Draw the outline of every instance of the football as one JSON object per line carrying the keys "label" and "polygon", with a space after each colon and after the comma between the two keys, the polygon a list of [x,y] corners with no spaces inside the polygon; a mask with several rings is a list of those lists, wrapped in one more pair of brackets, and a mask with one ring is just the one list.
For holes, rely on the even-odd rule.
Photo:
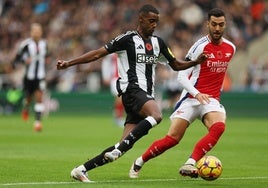
{"label": "football", "polygon": [[217,157],[213,156],[205,156],[199,160],[197,164],[197,167],[199,176],[205,180],[210,181],[215,180],[220,177],[220,176],[222,173],[222,164],[220,160]]}

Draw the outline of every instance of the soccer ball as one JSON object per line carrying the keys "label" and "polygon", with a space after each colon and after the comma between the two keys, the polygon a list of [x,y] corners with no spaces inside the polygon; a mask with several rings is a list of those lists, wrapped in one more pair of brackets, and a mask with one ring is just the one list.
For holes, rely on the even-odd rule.
{"label": "soccer ball", "polygon": [[220,177],[220,176],[222,173],[222,164],[220,160],[217,157],[213,156],[205,156],[199,160],[197,164],[197,167],[199,176],[205,180],[210,181],[215,180]]}

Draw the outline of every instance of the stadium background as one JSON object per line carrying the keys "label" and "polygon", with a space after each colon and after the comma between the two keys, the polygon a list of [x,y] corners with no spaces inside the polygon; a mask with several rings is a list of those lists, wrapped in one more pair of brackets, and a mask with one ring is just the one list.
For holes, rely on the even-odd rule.
{"label": "stadium background", "polygon": [[[11,73],[9,66],[13,59],[18,45],[23,39],[29,36],[29,27],[32,22],[40,22],[44,28],[44,36],[48,42],[51,53],[47,81],[51,97],[57,102],[54,107],[59,106],[57,113],[109,113],[112,109],[112,98],[107,87],[101,84],[100,62],[74,67],[65,71],[56,71],[55,66],[57,58],[68,59],[93,49],[100,47],[116,35],[127,30],[135,29],[136,23],[136,10],[145,2],[130,0],[80,0],[76,1],[66,0],[34,0],[30,1],[14,0],[2,0],[0,4],[0,80],[2,113],[5,113],[6,97],[8,90],[21,88],[22,69]],[[187,50],[197,38],[206,33],[204,21],[208,10],[213,7],[221,7],[227,14],[228,28],[226,32],[226,37],[233,41],[237,47],[237,53],[229,68],[228,76],[222,100],[230,116],[267,116],[268,92],[268,55],[265,47],[268,43],[268,2],[264,0],[179,0],[155,0],[157,1],[146,1],[153,4],[159,8],[161,16],[160,24],[155,33],[165,39],[169,44],[178,58],[183,58]],[[257,83],[250,83],[249,75],[257,75]],[[257,60],[258,67],[253,70],[247,71]]]}
{"label": "stadium background", "polygon": [[[205,16],[206,11],[211,7],[216,5],[224,9],[228,16],[228,24],[227,37],[234,41],[238,48],[236,56],[228,72],[232,82],[225,89],[222,97],[222,101],[228,112],[228,127],[221,141],[210,154],[217,156],[223,161],[224,171],[220,179],[214,182],[188,179],[178,176],[177,168],[187,158],[197,138],[206,131],[199,121],[194,122],[179,147],[172,149],[147,164],[138,180],[129,180],[127,175],[131,163],[151,143],[157,138],[162,137],[170,123],[168,117],[171,111],[167,111],[161,124],[148,135],[135,144],[135,148],[121,159],[111,165],[96,169],[89,174],[94,184],[86,185],[73,181],[70,177],[70,170],[76,165],[99,152],[105,147],[117,141],[123,129],[113,126],[111,113],[113,100],[108,88],[103,86],[100,79],[99,61],[89,66],[74,67],[67,71],[55,71],[56,58],[70,58],[100,46],[117,33],[135,26],[135,10],[146,1],[135,0],[0,0],[0,150],[0,187],[81,187],[88,186],[96,188],[148,188],[207,187],[266,188],[268,183],[267,157],[268,153],[267,146],[268,96],[265,87],[265,72],[264,66],[253,66],[252,75],[257,75],[259,83],[253,87],[249,83],[245,84],[245,73],[249,65],[256,65],[254,60],[263,65],[267,62],[267,47],[268,42],[267,31],[267,0],[167,0],[147,1],[155,4],[161,10],[161,22],[156,33],[162,35],[171,45],[178,57],[183,57],[185,51],[194,40],[206,31],[202,24],[184,23],[190,15],[190,21],[198,21],[201,15]],[[8,66],[14,57],[15,50],[20,41],[29,36],[29,27],[32,22],[41,22],[45,30],[44,34],[48,40],[52,54],[48,75],[48,86],[51,97],[49,105],[55,109],[59,103],[59,110],[43,118],[44,128],[40,134],[32,130],[32,122],[23,122],[19,114],[19,105],[16,113],[12,114],[7,107],[7,95],[15,101],[20,95],[21,71],[10,72]],[[182,12],[188,16],[182,18]]]}

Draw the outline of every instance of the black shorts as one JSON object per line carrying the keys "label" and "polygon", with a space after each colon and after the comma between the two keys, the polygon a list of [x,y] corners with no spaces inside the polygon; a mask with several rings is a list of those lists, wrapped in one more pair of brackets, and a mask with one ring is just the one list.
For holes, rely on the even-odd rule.
{"label": "black shorts", "polygon": [[24,78],[23,86],[23,90],[26,95],[29,96],[33,94],[36,90],[45,90],[46,86],[46,84],[44,79],[40,80],[36,79],[34,80],[30,80],[26,78]]}
{"label": "black shorts", "polygon": [[150,100],[154,100],[154,98],[143,90],[138,87],[139,86],[133,85],[132,86],[128,86],[128,87],[125,93],[122,94],[122,101],[127,115],[126,117],[126,121],[125,123],[137,124],[138,123],[146,117],[139,115],[139,113],[142,107],[146,102]]}

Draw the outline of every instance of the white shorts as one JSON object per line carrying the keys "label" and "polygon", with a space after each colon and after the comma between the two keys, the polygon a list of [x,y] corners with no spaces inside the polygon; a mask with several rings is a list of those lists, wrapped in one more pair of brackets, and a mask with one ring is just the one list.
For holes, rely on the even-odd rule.
{"label": "white shorts", "polygon": [[117,78],[115,78],[111,80],[110,85],[110,89],[111,93],[113,96],[117,96],[118,94],[116,87]]}
{"label": "white shorts", "polygon": [[201,121],[203,117],[206,113],[214,111],[221,112],[225,114],[226,114],[226,112],[224,106],[219,103],[219,101],[213,98],[210,98],[210,103],[208,104],[202,105],[204,104],[200,104],[198,100],[193,98],[188,98],[180,103],[179,105],[180,101],[178,103],[179,107],[178,105],[177,107],[172,114],[171,113],[170,119],[177,118],[181,118],[186,120],[190,123],[191,123],[197,118],[201,119]]}

